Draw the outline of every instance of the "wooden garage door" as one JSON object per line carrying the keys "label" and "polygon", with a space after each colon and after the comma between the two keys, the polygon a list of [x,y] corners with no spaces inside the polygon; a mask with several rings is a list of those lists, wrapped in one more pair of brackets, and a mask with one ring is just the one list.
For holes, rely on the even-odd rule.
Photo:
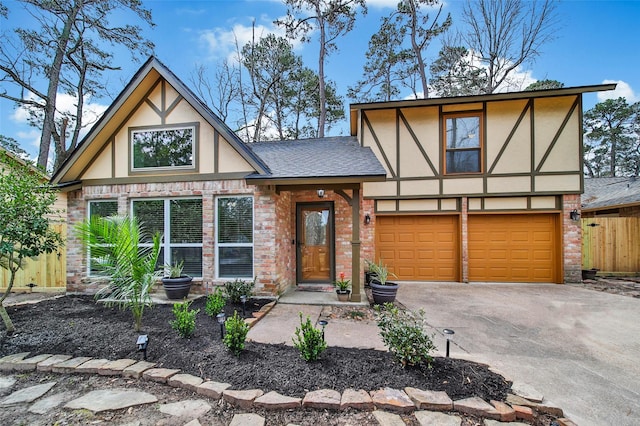
{"label": "wooden garage door", "polygon": [[557,214],[525,214],[521,215],[468,215],[468,226],[469,281],[524,282],[557,282],[559,274],[558,249]]}
{"label": "wooden garage door", "polygon": [[376,259],[383,259],[391,271],[397,275],[400,280],[458,281],[459,257],[458,216],[376,216]]}

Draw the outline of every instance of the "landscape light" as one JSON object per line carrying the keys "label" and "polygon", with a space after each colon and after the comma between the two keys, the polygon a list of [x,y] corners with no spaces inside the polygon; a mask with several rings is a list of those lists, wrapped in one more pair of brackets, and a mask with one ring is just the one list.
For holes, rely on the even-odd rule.
{"label": "landscape light", "polygon": [[148,335],[139,335],[136,343],[138,352],[143,352],[143,357],[146,362],[147,359],[147,349],[149,340]]}
{"label": "landscape light", "polygon": [[322,340],[325,341],[325,327],[327,326],[328,322],[327,320],[322,320],[318,321],[318,323],[322,328]]}
{"label": "landscape light", "polygon": [[223,339],[224,335],[224,325],[226,317],[225,313],[223,312],[222,312],[216,315],[217,320],[220,325],[220,330],[221,340]]}
{"label": "landscape light", "polygon": [[446,345],[446,355],[447,359],[449,357],[450,349],[450,340],[455,333],[453,330],[449,329],[444,329],[443,332],[446,336],[447,340]]}
{"label": "landscape light", "polygon": [[240,298],[241,302],[243,306],[243,317],[247,316],[246,315],[246,308],[247,296],[245,295],[241,295]]}

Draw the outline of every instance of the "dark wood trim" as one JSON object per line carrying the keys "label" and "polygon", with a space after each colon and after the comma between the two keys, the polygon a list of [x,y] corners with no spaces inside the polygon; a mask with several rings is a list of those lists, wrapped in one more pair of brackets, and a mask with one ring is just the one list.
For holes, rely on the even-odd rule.
{"label": "dark wood trim", "polygon": [[371,134],[373,139],[377,146],[390,173],[391,173],[392,177],[396,177],[398,175],[394,171],[385,152],[382,148],[381,144],[367,116],[363,110],[363,120],[366,124]]}
{"label": "dark wood trim", "polygon": [[173,111],[180,103],[183,99],[184,99],[182,95],[178,93],[178,95],[165,111],[166,116],[169,116]]}
{"label": "dark wood trim", "polygon": [[220,155],[219,146],[219,138],[220,136],[218,131],[214,128],[213,145],[214,143],[214,173],[219,173],[219,153]]}
{"label": "dark wood trim", "polygon": [[568,123],[575,111],[578,105],[578,99],[576,98],[571,106],[562,123],[559,129],[557,130],[555,135],[540,161],[539,165],[536,168],[536,172],[539,173],[542,167],[551,153],[551,152],[556,145],[561,135],[565,129]]}
{"label": "dark wood trim", "polygon": [[[398,109],[399,115],[402,121],[422,155],[427,162],[433,173],[434,177],[438,176],[440,175],[436,169],[428,155],[424,149],[417,136],[410,125],[410,124],[400,109]],[[400,136],[398,134],[398,141],[400,140]]]}
{"label": "dark wood trim", "polygon": [[200,174],[192,171],[192,173],[188,173],[148,176],[150,175],[125,177],[121,178],[89,179],[82,181],[83,186],[108,185],[139,184],[142,183],[169,183],[173,182],[206,181],[237,180],[243,180],[247,172],[223,173]]}
{"label": "dark wood trim", "polygon": [[524,119],[527,113],[530,109],[532,104],[532,100],[529,100],[526,104],[516,122],[510,132],[493,162],[493,163],[488,169],[487,173],[491,176],[494,170],[509,144],[512,140],[514,136],[520,125]]}

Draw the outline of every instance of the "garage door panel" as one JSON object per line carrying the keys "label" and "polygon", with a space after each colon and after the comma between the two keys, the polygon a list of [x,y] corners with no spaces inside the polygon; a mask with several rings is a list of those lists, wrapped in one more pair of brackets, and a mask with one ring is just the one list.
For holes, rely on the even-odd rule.
{"label": "garage door panel", "polygon": [[469,236],[469,281],[541,282],[552,282],[556,280],[558,264],[558,251],[556,222],[558,214],[533,214],[507,215],[470,215],[468,220]]}
{"label": "garage door panel", "polygon": [[424,280],[457,281],[459,268],[459,243],[458,216],[379,216],[376,220],[376,258],[382,258],[392,272],[398,276],[397,280]]}

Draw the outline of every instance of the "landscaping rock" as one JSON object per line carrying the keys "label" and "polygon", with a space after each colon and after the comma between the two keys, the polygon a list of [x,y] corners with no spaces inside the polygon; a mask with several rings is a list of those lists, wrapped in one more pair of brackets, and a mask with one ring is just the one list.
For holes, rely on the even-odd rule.
{"label": "landscaping rock", "polygon": [[454,410],[464,413],[487,418],[499,420],[500,418],[500,414],[492,405],[477,397],[473,397],[455,401],[454,402]]}
{"label": "landscaping rock", "polygon": [[24,403],[28,403],[32,402],[46,394],[49,390],[55,386],[57,382],[49,382],[46,383],[29,387],[14,392],[0,401],[0,406],[7,406]]}
{"label": "landscaping rock", "polygon": [[70,355],[54,355],[39,363],[36,367],[37,371],[41,371],[45,372],[52,371],[53,366],[66,361],[72,358]]}
{"label": "landscaping rock", "polygon": [[122,377],[129,377],[138,378],[142,377],[143,373],[148,370],[154,368],[156,364],[151,362],[143,361],[139,361],[134,364],[126,368],[122,372]]}
{"label": "landscaping rock", "polygon": [[402,419],[399,415],[379,410],[373,412],[374,419],[376,419],[380,426],[406,426],[405,422]]}
{"label": "landscaping rock", "polygon": [[346,389],[343,393],[341,399],[340,405],[340,409],[343,410],[347,408],[351,408],[363,411],[372,411],[375,407],[373,401],[367,391],[363,390]]}
{"label": "landscaping rock", "polygon": [[341,405],[341,396],[339,392],[329,389],[323,389],[310,392],[307,393],[303,399],[302,403],[303,407],[321,409],[326,409],[339,410]]}
{"label": "landscaping rock", "polygon": [[446,392],[440,391],[436,391],[422,390],[411,387],[406,387],[405,392],[414,403],[417,409],[437,411],[449,411],[453,409],[453,402]]}
{"label": "landscaping rock", "polygon": [[37,364],[44,361],[52,356],[51,354],[42,354],[33,357],[24,359],[20,361],[14,362],[14,371],[35,371],[37,367]]}
{"label": "landscaping rock", "polygon": [[537,402],[543,402],[543,394],[537,391],[532,387],[526,383],[514,382],[511,387],[513,394],[526,399],[530,401]]}
{"label": "landscaping rock", "polygon": [[28,356],[30,352],[24,352],[15,354],[11,355],[8,355],[0,359],[0,371],[12,371],[15,367],[15,363],[21,361]]}
{"label": "landscaping rock", "polygon": [[259,397],[254,400],[254,406],[263,408],[268,409],[293,409],[301,407],[301,398],[296,398],[282,395],[275,391],[271,391],[264,395]]}
{"label": "landscaping rock", "polygon": [[406,412],[410,412],[414,410],[415,406],[412,400],[407,395],[407,394],[400,390],[389,388],[385,388],[376,391],[372,391],[371,394],[372,399],[375,405],[379,409],[387,409],[393,411]]}
{"label": "landscaping rock", "polygon": [[28,408],[29,412],[37,414],[44,414],[57,407],[72,397],[72,392],[61,392],[56,394],[55,394],[48,397],[39,399]]}
{"label": "landscaping rock", "polygon": [[249,413],[247,414],[238,414],[234,415],[231,422],[228,426],[264,426],[266,419],[256,414]]}
{"label": "landscaping rock", "polygon": [[174,387],[186,389],[191,391],[196,392],[199,385],[203,383],[203,379],[199,377],[188,374],[176,374],[168,379],[168,385]]}
{"label": "landscaping rock", "polygon": [[417,420],[421,426],[460,426],[462,421],[459,416],[451,415],[439,412],[427,411],[415,411],[414,416]]}
{"label": "landscaping rock", "polygon": [[13,377],[0,377],[0,391],[11,388],[16,382],[16,379]]}
{"label": "landscaping rock", "polygon": [[125,389],[111,389],[107,390],[99,390],[93,391],[81,397],[67,403],[64,407],[68,409],[86,409],[95,413],[126,408],[145,404],[154,403],[158,401],[156,397],[146,392],[137,391],[133,391]]}
{"label": "landscaping rock", "polygon": [[76,367],[75,372],[78,373],[93,374],[97,374],[100,369],[110,361],[106,359],[92,359]]}
{"label": "landscaping rock", "polygon": [[91,357],[75,357],[54,365],[52,366],[51,371],[58,373],[71,373],[75,372],[76,368],[86,362],[92,359]]}
{"label": "landscaping rock", "polygon": [[253,405],[254,400],[264,394],[263,390],[256,389],[251,390],[227,390],[223,391],[223,399],[234,406],[244,409],[250,409]]}
{"label": "landscaping rock", "polygon": [[534,409],[541,413],[545,413],[557,417],[563,417],[564,415],[563,410],[556,404],[552,402],[547,400],[543,400],[542,402],[537,404]]}
{"label": "landscaping rock", "polygon": [[557,421],[560,426],[577,426],[577,424],[567,418],[558,418]]}
{"label": "landscaping rock", "polygon": [[205,414],[212,409],[211,405],[205,400],[186,400],[178,402],[163,404],[159,407],[160,412],[184,419],[188,419],[191,420],[196,419]]}
{"label": "landscaping rock", "polygon": [[124,370],[129,367],[137,363],[137,361],[130,359],[119,359],[117,360],[109,361],[98,370],[98,374],[107,376],[112,375],[121,375]]}
{"label": "landscaping rock", "polygon": [[[504,426],[504,423],[500,421],[496,420],[489,419],[485,419],[484,422],[484,426]],[[528,426],[528,424],[520,422],[517,422],[513,421],[515,422],[510,422],[509,421],[508,426]]]}
{"label": "landscaping rock", "polygon": [[514,409],[510,406],[504,403],[499,401],[491,400],[490,402],[493,406],[500,414],[500,421],[505,422],[512,422],[516,420],[516,414]]}
{"label": "landscaping rock", "polygon": [[530,422],[534,420],[535,416],[534,415],[533,409],[529,407],[518,405],[513,405],[512,403],[512,408],[513,408],[516,414],[516,419],[530,421]]}
{"label": "landscaping rock", "polygon": [[208,397],[216,400],[221,398],[224,391],[228,389],[231,385],[227,383],[222,383],[211,381],[206,381],[200,385],[196,389],[197,393]]}
{"label": "landscaping rock", "polygon": [[168,379],[181,371],[178,369],[153,368],[145,371],[142,375],[144,379],[156,382],[163,383],[167,383]]}

